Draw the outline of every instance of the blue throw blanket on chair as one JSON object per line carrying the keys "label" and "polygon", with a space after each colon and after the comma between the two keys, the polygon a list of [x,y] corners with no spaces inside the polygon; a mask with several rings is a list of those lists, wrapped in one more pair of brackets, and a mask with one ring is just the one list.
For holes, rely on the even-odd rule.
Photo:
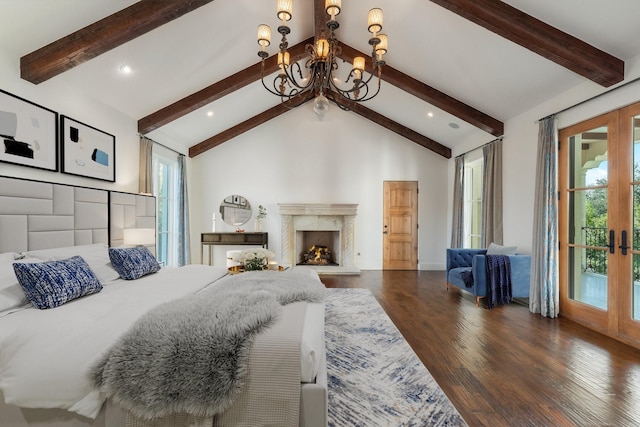
{"label": "blue throw blanket on chair", "polygon": [[491,309],[493,306],[507,304],[511,302],[512,295],[511,268],[509,257],[505,255],[486,255],[487,284],[487,303],[488,309]]}

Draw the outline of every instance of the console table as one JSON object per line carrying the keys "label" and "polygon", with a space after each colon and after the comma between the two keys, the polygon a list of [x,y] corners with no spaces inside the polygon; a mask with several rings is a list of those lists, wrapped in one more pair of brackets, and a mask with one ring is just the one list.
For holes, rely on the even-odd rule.
{"label": "console table", "polygon": [[254,246],[259,245],[264,248],[268,248],[268,232],[207,232],[205,233],[201,233],[201,261],[204,265],[204,249],[207,245],[209,249],[209,265],[213,265],[212,255],[213,253],[212,246],[219,245],[249,245]]}

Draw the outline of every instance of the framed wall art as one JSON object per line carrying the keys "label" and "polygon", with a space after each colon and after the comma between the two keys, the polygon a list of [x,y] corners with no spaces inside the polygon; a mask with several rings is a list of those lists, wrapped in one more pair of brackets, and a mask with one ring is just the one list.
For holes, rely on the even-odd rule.
{"label": "framed wall art", "polygon": [[61,116],[62,162],[62,172],[74,175],[115,182],[115,136],[107,133],[63,115]]}
{"label": "framed wall art", "polygon": [[0,90],[0,161],[54,171],[58,171],[58,113],[29,101],[4,91]]}

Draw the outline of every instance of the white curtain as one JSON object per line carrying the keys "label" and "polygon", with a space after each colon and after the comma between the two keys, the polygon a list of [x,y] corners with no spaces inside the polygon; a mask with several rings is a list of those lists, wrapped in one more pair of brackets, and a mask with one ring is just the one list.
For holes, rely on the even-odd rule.
{"label": "white curtain", "polygon": [[455,158],[455,167],[453,189],[453,218],[452,225],[451,248],[462,248],[464,244],[464,163],[464,154]]}
{"label": "white curtain", "polygon": [[530,292],[530,312],[539,313],[543,316],[553,318],[557,317],[559,312],[559,283],[558,260],[558,206],[557,193],[558,189],[557,178],[557,133],[555,127],[555,119],[553,116],[540,120],[539,128],[534,214]]}
{"label": "white curtain", "polygon": [[502,140],[497,140],[488,144],[483,147],[483,157],[484,161],[483,178],[482,213],[482,224],[481,231],[483,247],[487,248],[492,242],[499,244],[503,244],[503,211],[502,188]]}

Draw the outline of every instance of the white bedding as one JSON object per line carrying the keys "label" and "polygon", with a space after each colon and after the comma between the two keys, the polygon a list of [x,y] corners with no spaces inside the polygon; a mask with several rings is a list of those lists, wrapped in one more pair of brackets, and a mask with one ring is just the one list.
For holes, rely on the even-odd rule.
{"label": "white bedding", "polygon": [[[226,274],[226,269],[195,265],[179,269],[164,269],[160,272],[131,282],[120,280],[106,287],[98,294],[75,300],[54,309],[44,310],[28,308],[0,318],[0,385],[7,403],[30,408],[60,408],[69,410],[94,419],[106,398],[91,388],[85,375],[92,364],[137,318],[154,306],[194,292]],[[185,272],[189,272],[189,279],[185,279]]]}
{"label": "white bedding", "polygon": [[[87,371],[101,354],[108,349],[123,332],[144,313],[156,305],[196,292],[227,274],[226,268],[197,265],[192,265],[176,269],[163,269],[159,272],[133,281],[118,280],[103,288],[100,293],[76,300],[54,309],[42,310],[27,308],[0,318],[0,389],[4,395],[6,403],[28,408],[59,408],[68,410],[90,418],[96,417],[105,399],[102,394],[92,389],[86,377]],[[311,382],[315,379],[324,349],[324,308],[322,304],[308,304],[306,319],[304,323],[301,360],[302,382]]]}

